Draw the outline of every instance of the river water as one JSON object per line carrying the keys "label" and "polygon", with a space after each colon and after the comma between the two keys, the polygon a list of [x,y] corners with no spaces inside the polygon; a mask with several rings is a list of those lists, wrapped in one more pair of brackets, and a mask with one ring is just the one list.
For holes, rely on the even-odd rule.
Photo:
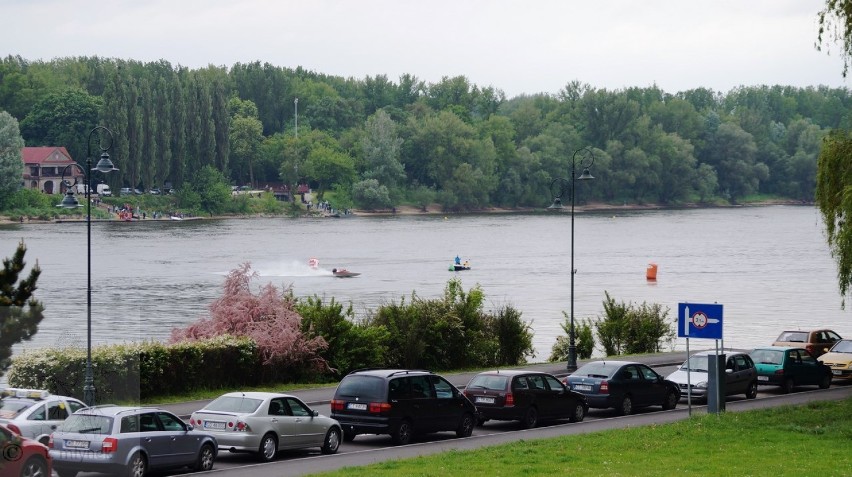
{"label": "river water", "polygon": [[[546,360],[570,305],[571,214],[539,213],[328,218],[259,218],[185,221],[101,222],[92,223],[92,331],[94,344],[167,339],[173,327],[184,326],[205,314],[209,304],[220,295],[226,273],[247,261],[261,276],[255,283],[291,286],[297,296],[318,295],[349,303],[360,317],[379,306],[415,294],[424,298],[440,297],[449,278],[459,277],[466,290],[478,284],[484,290],[488,310],[511,304],[532,325],[537,360]],[[602,315],[605,290],[618,302],[663,304],[674,324],[679,302],[724,304],[724,346],[747,348],[771,343],[781,330],[828,326],[844,336],[852,336],[852,316],[840,308],[835,266],[825,241],[818,209],[806,206],[767,206],[712,209],[577,213],[575,219],[575,320]],[[38,262],[43,270],[35,296],[46,305],[45,317],[34,339],[16,347],[14,352],[51,346],[86,346],[86,228],[84,223],[26,224],[0,226],[0,257],[11,257],[18,241],[25,240],[28,266]],[[472,270],[451,273],[447,268],[455,255],[471,260]],[[334,266],[362,273],[358,277],[342,279],[331,276]],[[658,265],[657,281],[646,280],[646,267],[652,262]],[[713,341],[691,340],[690,346],[713,346]],[[319,269],[308,267],[309,258],[319,259]],[[686,341],[678,338],[674,348],[683,350]]]}

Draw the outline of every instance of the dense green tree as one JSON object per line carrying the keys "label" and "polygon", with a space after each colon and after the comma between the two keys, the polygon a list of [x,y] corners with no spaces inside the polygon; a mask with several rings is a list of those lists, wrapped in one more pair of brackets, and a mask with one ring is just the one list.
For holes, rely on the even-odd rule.
{"label": "dense green tree", "polygon": [[252,101],[242,101],[232,96],[228,108],[232,115],[230,123],[231,131],[229,137],[231,160],[231,177],[238,184],[256,184],[253,166],[257,160],[263,139],[263,125],[257,117],[257,109]]}
{"label": "dense green tree", "polygon": [[316,192],[318,199],[322,199],[325,191],[336,185],[350,187],[355,177],[355,170],[354,161],[351,156],[343,152],[335,150],[324,145],[319,145],[312,148],[305,161],[304,168],[304,175],[318,184]]}
{"label": "dense green tree", "polygon": [[[33,297],[41,270],[37,264],[31,268],[27,278],[21,278],[21,274],[24,270],[26,264],[24,260],[26,252],[25,244],[21,242],[18,246],[12,258],[3,259],[3,268],[0,272],[0,377],[11,366],[12,346],[22,341],[31,339],[38,329],[38,325],[44,317],[43,312],[44,308],[42,304]],[[4,111],[1,115],[9,115]]]}
{"label": "dense green tree", "polygon": [[22,157],[22,149],[25,143],[20,133],[18,121],[6,111],[0,111],[0,206],[4,206],[14,193],[20,189],[24,168]]}
{"label": "dense green tree", "polygon": [[842,299],[842,304],[845,308],[845,299],[852,283],[852,194],[849,189],[852,182],[852,135],[847,131],[835,130],[827,137],[820,154],[817,175],[816,200],[822,215],[826,231],[826,236],[832,255],[837,263],[839,288]]}
{"label": "dense green tree", "polygon": [[232,197],[231,188],[225,176],[211,165],[206,165],[196,172],[190,182],[190,189],[198,195],[200,207],[206,212],[213,214],[221,213],[226,207]]}
{"label": "dense green tree", "polygon": [[352,187],[352,199],[358,207],[369,210],[385,209],[391,207],[392,203],[387,187],[380,184],[378,180],[374,179],[366,179],[355,183]]}
{"label": "dense green tree", "polygon": [[403,141],[397,134],[397,125],[384,110],[380,110],[367,119],[361,145],[363,153],[363,171],[362,176],[366,179],[374,179],[381,185],[385,186],[388,191],[392,191],[405,180],[405,171],[403,165],[400,161],[400,148]]}
{"label": "dense green tree", "polygon": [[818,34],[817,49],[821,50],[824,45],[829,45],[832,43],[840,43],[840,55],[843,60],[843,66],[842,75],[846,77],[852,57],[852,0],[826,0],[826,5],[824,9],[819,12],[818,17],[819,29]]}
{"label": "dense green tree", "polygon": [[85,140],[90,130],[97,125],[99,112],[102,106],[102,99],[90,95],[85,91],[70,89],[67,89],[51,93],[38,102],[20,123],[21,134],[29,146],[65,146],[72,158],[81,163],[85,162],[86,147]]}

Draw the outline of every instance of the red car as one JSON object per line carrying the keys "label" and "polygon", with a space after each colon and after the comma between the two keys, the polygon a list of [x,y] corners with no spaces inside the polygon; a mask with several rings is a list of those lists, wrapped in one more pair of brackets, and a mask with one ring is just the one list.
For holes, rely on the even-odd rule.
{"label": "red car", "polygon": [[51,477],[52,471],[52,463],[46,446],[35,440],[23,437],[11,431],[0,423],[0,475],[11,477]]}

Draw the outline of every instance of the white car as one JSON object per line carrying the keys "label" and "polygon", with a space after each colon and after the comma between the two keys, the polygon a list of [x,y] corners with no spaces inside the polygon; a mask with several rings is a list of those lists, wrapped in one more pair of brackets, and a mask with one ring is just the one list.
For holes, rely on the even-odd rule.
{"label": "white car", "polygon": [[189,423],[197,429],[205,431],[215,436],[220,450],[256,453],[261,461],[272,461],[280,450],[319,447],[324,455],[338,452],[343,430],[337,420],[319,414],[293,395],[268,392],[231,392],[223,395],[208,404],[202,409],[192,413]]}
{"label": "white car", "polygon": [[[757,396],[758,386],[757,371],[751,358],[747,353],[738,351],[727,351],[726,356],[725,379],[724,390],[726,396],[738,394],[744,394],[749,399],[753,399]],[[677,383],[681,389],[681,397],[686,399],[689,386],[691,388],[691,398],[698,400],[707,400],[709,373],[708,375],[709,362],[708,357],[716,351],[704,351],[692,355],[689,360],[683,363],[679,369],[669,375],[666,379]]]}
{"label": "white car", "polygon": [[72,413],[87,406],[81,401],[71,397],[51,395],[48,391],[31,389],[15,388],[0,389],[0,422],[12,431],[46,445],[52,432]]}

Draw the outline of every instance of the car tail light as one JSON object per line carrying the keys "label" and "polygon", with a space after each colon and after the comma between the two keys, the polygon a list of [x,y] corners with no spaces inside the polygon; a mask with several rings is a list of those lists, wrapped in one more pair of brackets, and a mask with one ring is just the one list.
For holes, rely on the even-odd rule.
{"label": "car tail light", "polygon": [[117,452],[118,442],[116,438],[108,437],[103,440],[102,445],[102,453],[107,454]]}
{"label": "car tail light", "polygon": [[48,448],[53,449],[54,447],[54,440],[53,435],[52,433],[49,437],[48,442]]}
{"label": "car tail light", "polygon": [[371,414],[381,414],[385,412],[389,412],[391,409],[391,404],[386,402],[373,402],[369,404],[368,409]]}
{"label": "car tail light", "polygon": [[814,346],[809,344],[810,345],[806,345],[805,348],[808,353],[812,355],[814,355]]}
{"label": "car tail light", "polygon": [[775,370],[774,374],[779,375],[783,375],[784,373],[784,372],[783,368],[782,368]]}
{"label": "car tail light", "polygon": [[330,404],[331,404],[331,410],[334,411],[343,411],[344,409],[344,402],[343,400],[333,399]]}
{"label": "car tail light", "polygon": [[9,429],[9,430],[18,435],[22,435],[22,434],[19,428],[14,424],[10,423],[5,426]]}
{"label": "car tail light", "polygon": [[512,393],[508,393],[505,398],[505,401],[504,405],[508,407],[509,406],[514,406],[514,397]]}
{"label": "car tail light", "polygon": [[[190,425],[195,426],[196,426],[196,421],[192,418],[190,418]],[[200,425],[200,422],[197,424]]]}
{"label": "car tail light", "polygon": [[243,432],[250,432],[251,430],[250,426],[246,423],[242,421],[237,421],[236,424],[229,423],[229,426],[233,426],[234,427],[236,431]]}
{"label": "car tail light", "polygon": [[608,381],[605,380],[600,383],[599,392],[599,393],[604,394],[608,394],[609,390]]}

